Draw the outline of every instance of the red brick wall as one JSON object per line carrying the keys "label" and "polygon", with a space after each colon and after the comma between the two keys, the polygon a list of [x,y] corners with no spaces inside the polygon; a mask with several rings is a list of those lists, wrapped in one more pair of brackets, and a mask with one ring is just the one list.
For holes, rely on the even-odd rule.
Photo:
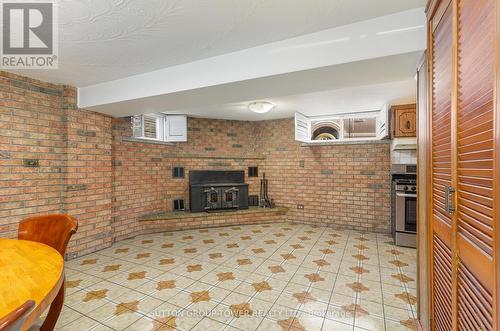
{"label": "red brick wall", "polygon": [[[287,217],[291,221],[381,232],[388,232],[390,223],[390,145],[386,142],[371,144],[351,144],[316,146],[303,146],[294,140],[294,123],[292,119],[256,122],[256,145],[260,146],[262,154],[265,158],[263,169],[270,181],[270,195],[278,205],[290,207]],[[297,204],[302,204],[305,209],[297,209]]]}
{"label": "red brick wall", "polygon": [[[246,174],[249,166],[259,166],[262,161],[255,151],[254,125],[249,122],[188,118],[188,142],[171,144],[157,144],[145,142],[127,141],[131,134],[129,118],[115,119],[114,128],[115,141],[113,145],[114,163],[114,206],[113,210],[115,235],[118,239],[125,238],[142,231],[145,225],[137,222],[137,218],[149,213],[171,211],[174,199],[184,198],[187,208],[189,201],[189,193],[188,178],[190,170],[245,170]],[[249,185],[249,194],[259,194],[259,179],[246,177],[246,181]],[[185,167],[185,179],[172,178],[172,169],[175,165]]]}
{"label": "red brick wall", "polygon": [[[11,237],[17,236],[17,227],[18,221],[25,217],[42,213],[59,213],[63,204],[62,197],[64,193],[64,174],[66,154],[66,137],[65,112],[61,106],[61,98],[63,91],[63,87],[1,72],[0,77],[0,225],[0,235]],[[30,159],[39,159],[39,167],[23,167],[23,161]]]}
{"label": "red brick wall", "polygon": [[67,124],[67,148],[66,153],[67,161],[65,175],[64,212],[75,216],[79,221],[79,229],[70,243],[69,252],[80,255],[110,246],[112,242],[112,204],[113,192],[112,181],[113,177],[112,160],[112,118],[98,113],[82,110],[76,108],[76,90],[66,90]]}
{"label": "red brick wall", "polygon": [[[120,239],[143,230],[143,224],[137,223],[137,218],[145,214],[171,210],[173,199],[184,198],[187,206],[189,192],[187,175],[190,170],[209,169],[232,169],[247,170],[248,166],[259,166],[260,175],[265,171],[270,181],[270,195],[278,205],[291,208],[286,217],[291,221],[381,232],[389,232],[390,208],[390,151],[388,143],[304,147],[294,140],[293,119],[256,122],[230,121],[188,118],[188,142],[167,145],[146,143],[123,140],[131,136],[129,119],[115,119],[114,161],[115,165],[114,187],[115,191],[114,217],[115,235]],[[171,173],[172,166],[185,166],[186,175],[185,179],[173,179]],[[259,179],[246,177],[251,194],[259,194]],[[304,209],[297,209],[298,204],[304,205]]]}
{"label": "red brick wall", "polygon": [[[24,218],[35,215],[54,213],[69,213],[79,218],[79,230],[69,244],[68,255],[83,254],[111,245],[111,200],[112,188],[111,148],[112,134],[111,129],[112,119],[101,114],[76,109],[76,91],[72,87],[51,84],[0,71],[0,237],[16,237],[18,222]],[[28,167],[23,163],[28,160],[38,160],[38,167]]]}
{"label": "red brick wall", "polygon": [[[258,166],[260,175],[265,171],[270,181],[270,195],[278,205],[289,207],[287,218],[292,221],[385,232],[389,230],[390,206],[390,156],[388,143],[306,147],[294,141],[293,119],[256,122],[232,121],[188,118],[188,143],[158,144],[130,141],[130,123],[128,119],[116,119],[89,111],[76,109],[76,91],[70,87],[46,83],[0,71],[0,237],[16,237],[18,221],[28,216],[51,213],[69,213],[79,218],[80,229],[71,241],[68,251],[69,257],[80,255],[109,246],[112,242],[151,229],[137,221],[138,217],[150,213],[171,210],[173,199],[184,198],[188,205],[188,172],[194,169],[222,169],[247,170],[248,166]],[[172,179],[172,166],[185,166],[186,178]],[[247,178],[251,194],[259,194],[259,178]],[[39,167],[26,167],[23,162],[30,159],[38,160]],[[304,209],[297,209],[298,204],[304,205]]]}

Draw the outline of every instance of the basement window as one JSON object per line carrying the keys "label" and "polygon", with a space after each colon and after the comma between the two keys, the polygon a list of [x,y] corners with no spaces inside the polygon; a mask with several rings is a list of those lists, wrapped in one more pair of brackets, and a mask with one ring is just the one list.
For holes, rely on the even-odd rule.
{"label": "basement window", "polygon": [[388,136],[387,124],[388,118],[388,109],[385,105],[381,110],[365,112],[326,115],[322,116],[306,116],[299,113],[295,113],[295,140],[311,144],[329,141],[336,143],[371,140],[381,140]]}
{"label": "basement window", "polygon": [[150,113],[152,114],[147,114],[132,116],[131,123],[133,138],[167,142],[183,142],[187,141],[187,117],[184,115],[174,115],[159,113]]}
{"label": "basement window", "polygon": [[344,126],[344,137],[351,138],[376,138],[376,118],[351,118],[343,122],[347,125]]}

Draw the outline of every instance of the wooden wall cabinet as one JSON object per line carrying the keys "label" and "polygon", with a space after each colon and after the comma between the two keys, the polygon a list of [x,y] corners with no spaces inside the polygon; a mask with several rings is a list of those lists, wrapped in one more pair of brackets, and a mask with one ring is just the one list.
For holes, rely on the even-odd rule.
{"label": "wooden wall cabinet", "polygon": [[416,104],[407,104],[405,105],[396,105],[391,107],[391,120],[393,137],[397,138],[402,137],[416,137]]}

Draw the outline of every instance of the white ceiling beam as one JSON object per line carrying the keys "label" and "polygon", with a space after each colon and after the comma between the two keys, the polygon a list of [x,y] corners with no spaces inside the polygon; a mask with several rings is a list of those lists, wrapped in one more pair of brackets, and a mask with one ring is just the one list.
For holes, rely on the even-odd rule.
{"label": "white ceiling beam", "polygon": [[343,26],[239,51],[121,79],[85,87],[78,89],[78,107],[92,109],[115,116],[120,116],[149,111],[161,111],[167,109],[130,109],[122,111],[118,114],[112,105],[118,103],[122,106],[129,101],[154,97],[238,82],[347,63],[418,51],[425,49],[425,17],[423,8],[419,8]]}

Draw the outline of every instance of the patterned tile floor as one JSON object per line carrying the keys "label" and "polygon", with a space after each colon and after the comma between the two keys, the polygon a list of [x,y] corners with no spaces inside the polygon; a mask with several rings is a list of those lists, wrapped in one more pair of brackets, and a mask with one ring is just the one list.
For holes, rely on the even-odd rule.
{"label": "patterned tile floor", "polygon": [[416,250],[393,246],[391,237],[379,234],[334,230],[330,228],[285,223],[227,227],[143,235],[120,242],[109,248],[68,262],[66,267],[67,287],[65,305],[57,325],[56,330],[290,330],[413,330],[416,307]]}

